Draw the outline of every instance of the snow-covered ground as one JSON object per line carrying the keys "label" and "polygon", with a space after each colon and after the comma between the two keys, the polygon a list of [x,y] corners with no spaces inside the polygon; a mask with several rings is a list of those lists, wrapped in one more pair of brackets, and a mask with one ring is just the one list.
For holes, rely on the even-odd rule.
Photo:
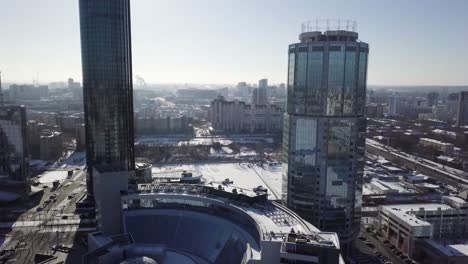
{"label": "snow-covered ground", "polygon": [[267,143],[269,144],[273,143],[273,138],[269,137],[227,137],[229,138],[221,137],[197,137],[189,139],[185,137],[171,137],[173,138],[165,137],[143,137],[136,139],[135,144],[142,144],[150,146],[171,145],[177,146],[188,145],[194,146],[199,145],[211,145],[217,141],[223,145],[228,145],[232,143],[247,144],[255,144],[259,143],[263,144]]}
{"label": "snow-covered ground", "polygon": [[55,170],[53,171],[47,171],[42,174],[38,176],[38,179],[39,183],[43,184],[46,183],[50,183],[56,180],[62,181],[66,179],[68,174],[68,171],[62,170]]}
{"label": "snow-covered ground", "polygon": [[218,151],[213,148],[210,148],[210,156],[212,157],[225,158],[233,158],[237,159],[242,158],[254,158],[258,157],[258,155],[256,151],[249,149],[245,147],[241,147],[239,152],[235,154],[233,150],[227,146],[224,146]]}
{"label": "snow-covered ground", "polygon": [[86,153],[84,152],[74,152],[74,153],[70,155],[67,159],[64,160],[63,164],[68,165],[66,166],[78,167],[85,166],[86,164]]}
{"label": "snow-covered ground", "polygon": [[84,169],[84,168],[86,164],[86,153],[84,152],[69,152],[66,156],[63,162],[56,161],[34,160],[30,160],[30,166],[37,170],[41,170],[62,169],[72,169],[77,168]]}
{"label": "snow-covered ground", "polygon": [[234,151],[230,148],[225,146],[222,147],[223,152],[225,152],[226,154],[230,154]]}
{"label": "snow-covered ground", "polygon": [[282,166],[280,165],[264,165],[263,167],[257,166],[253,166],[253,168],[262,179],[266,182],[267,182],[270,187],[279,197],[278,196],[279,199],[281,195],[282,183]]}
{"label": "snow-covered ground", "polygon": [[280,165],[274,166],[267,166],[261,167],[255,164],[247,163],[216,163],[212,164],[208,163],[202,164],[175,165],[173,166],[161,166],[153,165],[152,172],[157,173],[159,177],[163,176],[165,171],[170,176],[174,176],[174,172],[182,172],[183,170],[195,172],[195,174],[201,174],[208,184],[209,182],[220,183],[227,178],[233,181],[233,185],[237,188],[252,190],[252,189],[261,185],[269,189],[270,195],[269,199],[280,199],[281,195],[281,179],[282,171]]}
{"label": "snow-covered ground", "polygon": [[30,160],[29,165],[34,168],[38,170],[44,170],[48,168],[52,165],[52,162],[41,160]]}

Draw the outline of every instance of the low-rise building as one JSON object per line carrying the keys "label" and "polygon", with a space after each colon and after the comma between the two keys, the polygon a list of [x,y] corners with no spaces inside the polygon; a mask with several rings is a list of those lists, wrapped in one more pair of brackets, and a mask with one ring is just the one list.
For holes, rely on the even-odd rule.
{"label": "low-rise building", "polygon": [[371,190],[373,193],[378,194],[405,194],[416,193],[415,189],[411,189],[409,185],[404,183],[397,180],[393,177],[386,177],[388,178],[380,177],[376,177],[381,179],[376,179],[372,180],[369,184],[366,184],[367,188]]}
{"label": "low-rise building", "polygon": [[170,134],[192,133],[193,129],[191,124],[193,119],[187,117],[183,115],[176,115],[178,116],[156,117],[137,117],[135,120],[135,127],[136,133],[141,135],[154,134]]}
{"label": "low-rise building", "polygon": [[12,100],[39,100],[43,98],[47,98],[48,96],[48,86],[44,86],[24,85],[18,85],[14,84],[9,86],[9,99]]}
{"label": "low-rise building", "polygon": [[137,162],[136,164],[135,162],[135,173],[136,181],[139,183],[151,182],[152,180],[152,165],[148,163]]}
{"label": "low-rise building", "polygon": [[73,133],[76,129],[76,125],[83,123],[84,123],[84,118],[83,113],[75,113],[73,114],[61,113],[57,116],[58,124],[62,132],[69,132]]}
{"label": "low-rise building", "polygon": [[211,102],[211,117],[212,127],[216,130],[224,132],[251,133],[259,132],[263,133],[267,133],[282,132],[283,109],[275,105],[260,105],[250,104],[240,101],[226,101],[223,97],[219,97]]}
{"label": "low-rise building", "polygon": [[58,118],[58,114],[55,112],[35,111],[28,111],[27,114],[28,121],[35,120],[39,122],[39,123],[43,123],[49,125],[59,125]]}
{"label": "low-rise building", "polygon": [[40,148],[41,150],[41,136],[43,133],[43,131],[58,131],[59,129],[58,125],[54,125],[42,123],[36,120],[31,120],[27,122],[27,128],[28,142],[30,149],[30,155],[32,159],[40,159],[41,153]]}
{"label": "low-rise building", "polygon": [[465,241],[437,240],[429,240],[431,239],[418,243],[420,249],[418,253],[418,259],[423,260],[423,263],[428,264],[464,264],[468,263],[468,241],[464,240]]}
{"label": "low-rise building", "polygon": [[366,106],[366,116],[370,118],[379,118],[383,117],[384,113],[385,105],[383,104],[371,103],[367,105]]}
{"label": "low-rise building", "polygon": [[45,160],[53,160],[57,159],[62,155],[63,141],[62,133],[57,131],[54,131],[47,130],[43,131],[40,137],[40,159]]}
{"label": "low-rise building", "polygon": [[417,252],[417,246],[416,242],[426,239],[443,239],[462,238],[468,236],[468,203],[464,200],[458,197],[444,196],[441,203],[411,204],[384,205],[379,207],[378,225],[378,229],[388,241],[407,255],[412,256],[414,252]]}
{"label": "low-rise building", "polygon": [[390,188],[392,187],[379,180],[374,180],[370,182],[370,183],[367,187],[371,190],[376,194],[390,194],[399,193],[398,189],[394,188]]}
{"label": "low-rise building", "polygon": [[425,147],[431,148],[435,149],[444,153],[452,153],[454,150],[454,145],[451,143],[443,142],[438,140],[427,138],[420,138],[419,144]]}
{"label": "low-rise building", "polygon": [[429,178],[428,176],[421,174],[417,174],[413,175],[407,175],[404,177],[407,182],[413,184],[417,184],[426,182]]}

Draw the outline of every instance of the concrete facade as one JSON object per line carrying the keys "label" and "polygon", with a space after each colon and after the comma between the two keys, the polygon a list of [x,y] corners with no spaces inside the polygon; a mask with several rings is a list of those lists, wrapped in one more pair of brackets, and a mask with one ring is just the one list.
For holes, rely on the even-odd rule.
{"label": "concrete facade", "polygon": [[427,147],[435,149],[444,153],[452,153],[454,149],[454,145],[450,143],[440,141],[428,138],[420,138],[419,143],[421,145],[425,147]]}
{"label": "concrete facade", "polygon": [[282,128],[282,123],[283,111],[280,107],[272,105],[260,105],[250,104],[240,101],[226,101],[223,97],[219,97],[211,102],[211,121],[214,129],[225,132],[235,132],[239,133],[248,132],[252,133],[256,132],[269,133],[280,132]]}
{"label": "concrete facade", "polygon": [[378,226],[379,230],[387,240],[406,254],[411,257],[418,251],[416,242],[426,239],[435,239],[462,238],[468,236],[468,219],[467,214],[468,203],[460,198],[447,196],[443,198],[443,203],[435,204],[419,204],[397,205],[387,205],[379,207]]}
{"label": "concrete facade", "polygon": [[53,160],[57,159],[62,155],[63,145],[63,136],[61,132],[55,131],[46,130],[41,133],[40,140],[40,159],[45,160]]}
{"label": "concrete facade", "polygon": [[98,230],[108,235],[114,235],[122,233],[123,229],[122,224],[122,216],[121,192],[126,192],[128,189],[128,180],[134,172],[132,171],[111,171],[111,168],[93,168],[93,186],[96,205],[96,218]]}

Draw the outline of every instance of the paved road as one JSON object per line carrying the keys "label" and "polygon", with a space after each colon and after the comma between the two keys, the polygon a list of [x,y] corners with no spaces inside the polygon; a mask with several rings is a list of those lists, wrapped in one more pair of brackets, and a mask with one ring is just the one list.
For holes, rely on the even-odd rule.
{"label": "paved road", "polygon": [[395,161],[401,165],[403,164],[407,165],[412,164],[412,167],[418,170],[427,175],[435,178],[443,182],[446,182],[451,184],[462,185],[468,186],[468,173],[452,168],[447,167],[429,160],[413,156],[408,154],[386,146],[381,144],[378,142],[370,139],[366,139],[366,150],[373,154],[383,156],[388,159]]}
{"label": "paved road", "polygon": [[395,264],[406,264],[400,258],[395,255],[387,248],[385,246],[381,241],[377,239],[365,230],[362,230],[361,234],[371,243],[375,246],[375,249],[372,249],[372,253],[374,251],[378,251],[381,253],[391,261]]}
{"label": "paved road", "polygon": [[[6,238],[0,246],[4,249],[16,249],[12,259],[17,263],[34,263],[34,255],[37,253],[46,253],[53,254],[58,257],[57,261],[63,261],[68,264],[81,263],[81,255],[87,251],[81,244],[77,243],[80,233],[86,233],[95,230],[94,224],[94,220],[86,219],[81,219],[75,211],[76,208],[75,203],[84,189],[84,174],[76,170],[75,175],[61,183],[57,190],[53,191],[49,188],[44,189],[44,193],[37,205],[30,204],[29,208],[22,204],[17,205],[17,211],[23,212],[17,218],[11,221],[0,222],[0,228],[4,232],[9,232],[4,236]],[[68,255],[63,253],[58,252],[52,253],[51,247],[58,244],[73,245],[74,251]],[[88,225],[82,226],[86,221]]]}

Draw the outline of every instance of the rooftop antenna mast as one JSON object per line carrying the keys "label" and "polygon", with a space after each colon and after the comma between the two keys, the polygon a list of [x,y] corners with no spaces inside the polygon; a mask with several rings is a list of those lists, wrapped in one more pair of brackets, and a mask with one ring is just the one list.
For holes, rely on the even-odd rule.
{"label": "rooftop antenna mast", "polygon": [[39,72],[36,72],[36,77],[34,81],[34,85],[37,86],[39,85]]}

